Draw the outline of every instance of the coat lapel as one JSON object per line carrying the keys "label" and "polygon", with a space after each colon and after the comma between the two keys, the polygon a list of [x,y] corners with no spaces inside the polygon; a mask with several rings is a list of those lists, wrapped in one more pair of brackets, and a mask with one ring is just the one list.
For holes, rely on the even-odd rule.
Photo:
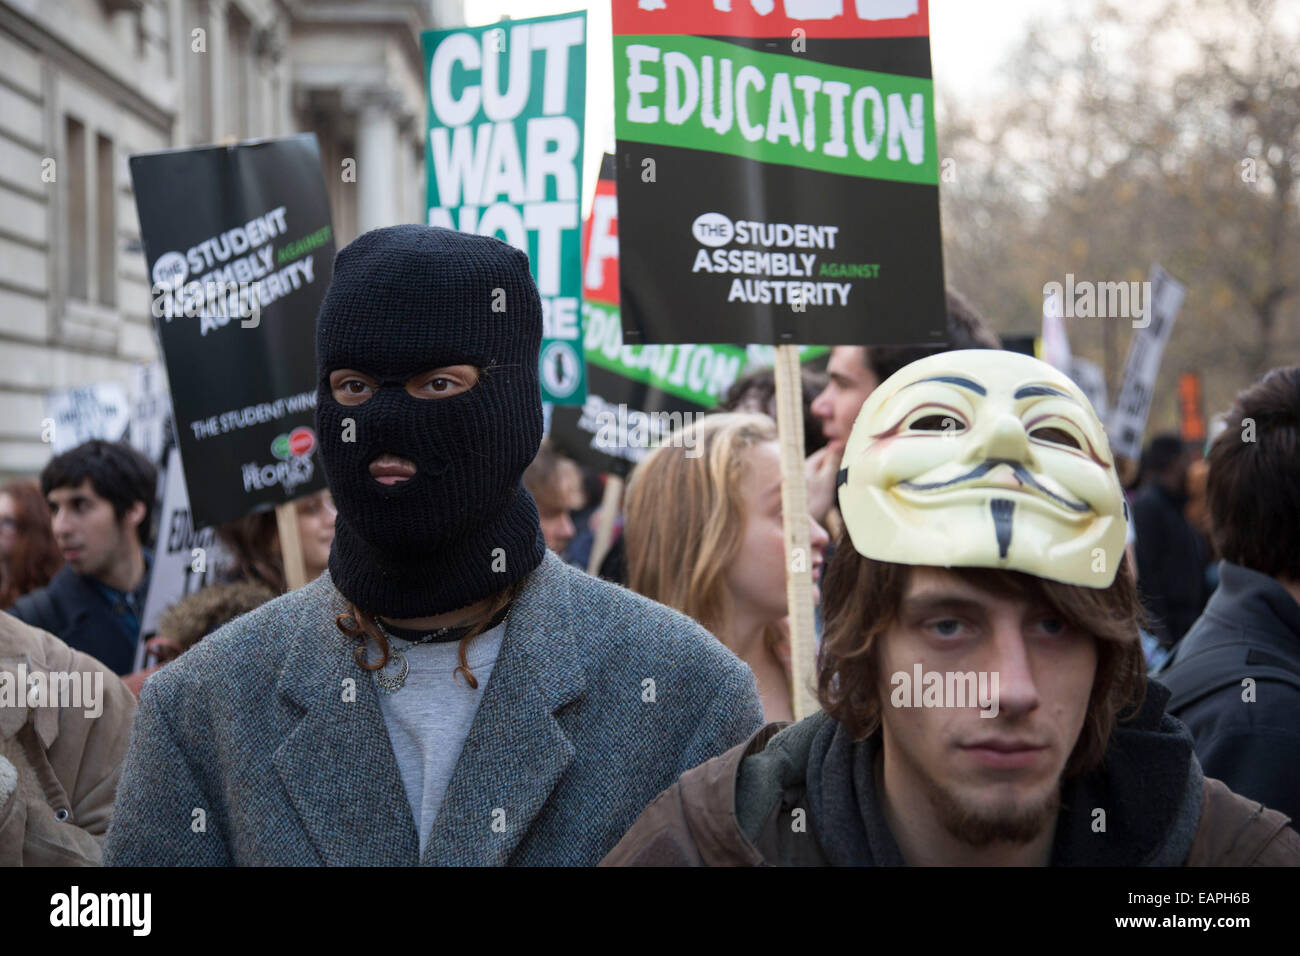
{"label": "coat lapel", "polygon": [[[353,659],[354,640],[339,632],[333,620],[348,607],[327,573],[306,587],[314,592],[310,607],[322,609],[293,636],[276,686],[280,696],[303,713],[272,758],[292,804],[323,862],[328,865],[412,865],[418,860],[418,839],[408,801],[379,706],[373,679]],[[355,689],[355,700],[347,700],[349,687]]]}
{"label": "coat lapel", "polygon": [[580,697],[585,687],[584,663],[572,628],[567,567],[548,551],[541,564],[527,579],[508,616],[502,646],[436,818],[421,863],[425,865],[502,865],[507,863],[565,773],[575,754],[574,747],[555,714]]}

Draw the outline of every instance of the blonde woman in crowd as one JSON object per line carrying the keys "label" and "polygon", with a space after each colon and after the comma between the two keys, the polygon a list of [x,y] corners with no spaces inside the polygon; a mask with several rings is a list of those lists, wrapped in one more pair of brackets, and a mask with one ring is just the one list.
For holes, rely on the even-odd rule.
{"label": "blonde woman in crowd", "polygon": [[[636,469],[629,484],[625,523],[629,588],[680,611],[701,623],[753,670],[767,721],[793,720],[786,619],[786,580],[778,437],[775,423],[765,415],[746,413],[725,413],[708,416],[689,428],[694,432],[654,450]],[[810,517],[814,598],[828,540],[827,532]]]}

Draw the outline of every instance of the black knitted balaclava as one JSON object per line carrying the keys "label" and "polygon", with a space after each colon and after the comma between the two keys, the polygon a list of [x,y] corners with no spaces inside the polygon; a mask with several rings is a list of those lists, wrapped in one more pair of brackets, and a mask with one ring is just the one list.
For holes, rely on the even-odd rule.
{"label": "black knitted balaclava", "polygon": [[[421,225],[404,225],[367,232],[339,252],[317,322],[318,399],[316,421],[323,468],[339,513],[328,568],[338,591],[364,611],[392,618],[426,617],[465,607],[503,590],[536,568],[546,551],[536,507],[520,478],[539,448],[542,430],[538,363],[543,318],[539,297],[524,253],[495,239]],[[406,382],[421,372],[464,363],[480,369],[477,385],[449,398],[417,398],[404,391]],[[342,405],[331,396],[330,373],[343,367],[368,374],[381,384],[362,404]],[[416,463],[415,477],[383,486],[368,472],[369,463],[386,452]]]}

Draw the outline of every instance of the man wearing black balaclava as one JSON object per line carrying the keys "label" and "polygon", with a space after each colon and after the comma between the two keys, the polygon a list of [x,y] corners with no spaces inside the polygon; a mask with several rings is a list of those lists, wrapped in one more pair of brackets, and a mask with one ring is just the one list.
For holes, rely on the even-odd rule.
{"label": "man wearing black balaclava", "polygon": [[226,626],[146,682],[105,850],[105,864],[594,864],[611,848],[652,797],[684,771],[745,739],[763,720],[752,676],[718,641],[682,615],[569,567],[546,551],[535,504],[520,481],[542,438],[538,361],[543,315],[525,254],[496,240],[425,226],[400,226],[366,233],[339,253],[318,320],[318,441],[338,514],[328,573]]}

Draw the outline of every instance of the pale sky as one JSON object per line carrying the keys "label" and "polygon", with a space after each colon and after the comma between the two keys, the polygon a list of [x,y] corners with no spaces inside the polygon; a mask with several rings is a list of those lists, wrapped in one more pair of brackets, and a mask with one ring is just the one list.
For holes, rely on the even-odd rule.
{"label": "pale sky", "polygon": [[[1074,5],[1074,0],[930,0],[931,50],[935,81],[940,94],[956,95],[965,103],[975,102],[981,93],[996,91],[1003,62],[1035,18],[1054,17]],[[517,19],[588,10],[588,92],[583,183],[585,196],[584,211],[589,207],[602,153],[613,150],[614,142],[611,6],[609,0],[464,0],[466,23],[473,27],[497,22],[504,14]]]}

